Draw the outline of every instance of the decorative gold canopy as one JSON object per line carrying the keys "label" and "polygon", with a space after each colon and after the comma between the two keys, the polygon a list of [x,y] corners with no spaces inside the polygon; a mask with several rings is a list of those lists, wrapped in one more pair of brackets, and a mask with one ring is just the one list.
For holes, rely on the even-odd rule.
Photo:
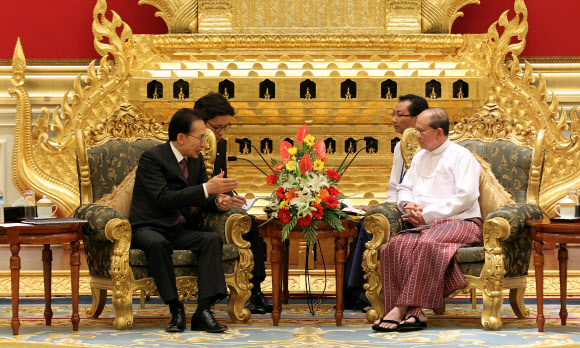
{"label": "decorative gold canopy", "polygon": [[[558,100],[547,103],[546,83],[541,75],[537,84],[529,63],[522,69],[518,56],[523,50],[528,27],[526,7],[523,0],[515,0],[513,9],[507,9],[485,34],[449,34],[453,21],[462,14],[460,8],[477,0],[319,0],[197,0],[139,0],[140,4],[154,5],[169,28],[169,35],[135,35],[114,11],[107,15],[107,0],[98,0],[94,9],[93,31],[95,47],[102,60],[90,64],[86,76],[78,76],[71,91],[64,96],[61,107],[52,113],[44,108],[33,124],[29,98],[25,86],[26,61],[19,41],[14,52],[11,95],[18,99],[12,176],[18,190],[33,189],[57,202],[61,214],[70,215],[79,202],[75,133],[78,128],[87,134],[108,127],[106,120],[122,106],[150,118],[152,123],[166,124],[176,109],[192,106],[195,100],[211,91],[227,94],[237,112],[227,136],[229,155],[243,154],[233,139],[245,138],[256,144],[269,144],[267,154],[276,157],[279,142],[292,136],[300,124],[308,123],[311,133],[334,147],[327,166],[339,165],[353,141],[370,135],[378,140],[378,149],[360,154],[341,182],[341,190],[347,194],[371,199],[384,197],[392,160],[391,146],[400,136],[394,130],[389,116],[398,96],[409,93],[425,96],[431,105],[445,108],[455,126],[453,137],[483,136],[491,140],[508,137],[532,145],[541,130],[545,131],[546,158],[539,196],[542,209],[548,216],[569,187],[580,187],[580,173],[568,169],[580,161],[578,108],[571,111],[569,130],[566,112],[558,115]],[[240,182],[239,192],[269,195],[270,189],[252,166],[235,162],[230,171]],[[247,151],[246,158],[260,162],[257,151]],[[483,116],[492,114],[493,124],[478,122]]]}

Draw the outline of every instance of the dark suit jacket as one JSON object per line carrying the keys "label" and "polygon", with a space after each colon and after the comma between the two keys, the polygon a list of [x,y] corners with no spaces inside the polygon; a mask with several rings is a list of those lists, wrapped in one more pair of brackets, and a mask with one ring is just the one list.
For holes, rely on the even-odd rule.
{"label": "dark suit jacket", "polygon": [[147,227],[167,231],[177,219],[180,213],[186,218],[186,222],[191,226],[196,226],[197,222],[191,220],[190,207],[204,207],[214,210],[218,210],[215,203],[216,195],[210,195],[206,200],[203,185],[208,179],[204,162],[201,155],[196,159],[188,157],[188,179],[186,179],[168,141],[145,151],[140,157],[134,185],[130,218],[132,228],[135,230],[141,227]]}
{"label": "dark suit jacket", "polygon": [[224,177],[227,177],[227,152],[226,154],[227,142],[223,139],[221,139],[217,144],[216,148],[217,150],[216,158],[214,162],[214,165],[212,177],[218,174],[222,171],[226,172],[225,173]]}
{"label": "dark suit jacket", "polygon": [[[222,138],[217,144],[216,148],[217,150],[216,158],[214,162],[214,166],[213,170],[212,177],[221,173],[221,171],[225,172],[224,178],[227,178],[227,155],[226,151],[227,147],[227,142]],[[232,191],[224,193],[231,196],[235,195]]]}

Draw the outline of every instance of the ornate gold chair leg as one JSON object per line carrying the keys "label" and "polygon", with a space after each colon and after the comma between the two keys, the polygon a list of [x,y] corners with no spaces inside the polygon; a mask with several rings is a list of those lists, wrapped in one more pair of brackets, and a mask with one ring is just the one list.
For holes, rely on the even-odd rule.
{"label": "ornate gold chair leg", "polygon": [[124,330],[128,329],[132,326],[133,322],[132,299],[132,290],[128,289],[118,290],[114,289],[112,301],[115,309],[115,319],[114,323],[117,330]]}
{"label": "ornate gold chair leg", "polygon": [[86,312],[88,318],[92,318],[97,319],[102,312],[106,302],[107,294],[107,290],[94,287],[91,288],[92,297],[93,301],[90,308]]}
{"label": "ornate gold chair leg", "polygon": [[247,322],[251,317],[251,312],[245,306],[246,302],[247,302],[251,295],[251,291],[249,289],[245,290],[237,289],[234,285],[227,283],[230,290],[230,295],[228,305],[228,314],[233,323],[238,324]]}
{"label": "ornate gold chair leg", "polygon": [[515,315],[520,319],[528,318],[529,314],[529,309],[525,307],[524,300],[525,288],[516,288],[514,289],[510,289],[510,293],[509,298],[510,303]]}
{"label": "ornate gold chair leg", "polygon": [[145,308],[145,293],[142,289],[140,292],[140,308],[143,309]]}
{"label": "ornate gold chair leg", "polygon": [[476,309],[477,308],[476,299],[476,288],[471,288],[470,290],[470,294],[472,306],[472,309]]}
{"label": "ornate gold chair leg", "polygon": [[[486,291],[486,289],[483,290],[483,306],[482,317],[481,321],[484,328],[491,330],[496,330],[500,329],[502,325],[502,321],[500,315],[500,310],[503,300],[502,291],[501,293],[501,287],[499,291]],[[487,294],[492,294],[491,296]]]}

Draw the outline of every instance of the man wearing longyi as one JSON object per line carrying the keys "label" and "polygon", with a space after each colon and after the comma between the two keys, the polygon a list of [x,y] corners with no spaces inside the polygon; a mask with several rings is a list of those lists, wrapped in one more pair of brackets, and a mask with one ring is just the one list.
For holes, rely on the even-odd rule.
{"label": "man wearing longyi", "polygon": [[439,309],[444,306],[444,297],[466,285],[466,281],[454,257],[455,252],[461,247],[482,245],[482,220],[478,201],[481,167],[470,151],[448,140],[449,120],[444,110],[439,108],[432,108],[424,111],[418,116],[415,124],[416,134],[422,150],[414,156],[409,170],[397,188],[397,204],[403,215],[403,219],[413,224],[414,228],[401,231],[395,235],[391,241],[381,247],[381,261],[383,296],[385,315],[371,327],[376,331],[389,332],[423,328],[427,326],[427,318],[422,308]]}
{"label": "man wearing longyi", "polygon": [[176,279],[171,256],[174,249],[191,250],[198,255],[198,307],[191,320],[191,330],[213,332],[224,332],[228,327],[217,322],[210,310],[210,306],[228,296],[222,263],[222,239],[215,233],[195,231],[190,208],[195,207],[225,211],[232,206],[232,198],[224,193],[234,190],[238,184],[235,179],[224,178],[222,173],[208,180],[201,152],[205,146],[205,126],[202,112],[184,108],[177,111],[171,119],[168,130],[169,140],[144,152],[140,158],[136,175],[130,218],[133,231],[132,246],[145,251],[150,271],[162,299],[170,307],[171,319],[165,331],[172,332],[184,331],[186,323],[184,305],[179,301],[176,284]]}

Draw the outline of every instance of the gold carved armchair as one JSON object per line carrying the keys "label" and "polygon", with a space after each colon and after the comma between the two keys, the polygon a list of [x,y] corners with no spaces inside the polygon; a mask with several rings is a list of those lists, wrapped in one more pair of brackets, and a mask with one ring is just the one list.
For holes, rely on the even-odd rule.
{"label": "gold carved armchair", "polygon": [[[106,120],[105,124],[90,128],[89,132],[77,131],[77,153],[81,198],[81,206],[76,209],[74,216],[88,220],[83,231],[83,238],[90,275],[93,302],[86,315],[91,318],[98,318],[104,307],[108,290],[112,292],[112,299],[115,310],[115,325],[117,329],[129,329],[133,323],[133,294],[138,291],[146,295],[154,294],[157,290],[148,270],[147,261],[143,250],[131,249],[131,227],[128,220],[136,168],[140,155],[147,149],[167,139],[167,133],[162,130],[162,125],[154,123],[127,103],[118,108],[113,115]],[[200,215],[201,229],[216,233],[222,237],[224,242],[222,261],[230,295],[228,307],[228,313],[233,323],[247,322],[252,314],[244,306],[250,295],[251,285],[249,281],[254,263],[249,242],[243,240],[241,236],[250,229],[251,220],[242,209],[233,208],[226,212],[197,211],[192,213]],[[197,259],[195,254],[188,250],[174,250],[173,257],[180,300],[197,300]],[[213,133],[209,129],[207,145],[203,155],[210,176],[216,154],[216,142]]]}
{"label": "gold carved armchair", "polygon": [[[501,327],[500,308],[503,301],[503,289],[509,289],[509,300],[515,314],[520,318],[527,318],[529,311],[524,305],[524,295],[532,245],[526,221],[542,218],[543,214],[538,204],[540,180],[544,158],[544,130],[539,131],[526,137],[509,135],[501,130],[510,129],[510,121],[500,108],[492,104],[485,106],[464,123],[456,125],[454,133],[449,138],[473,152],[482,166],[479,201],[483,220],[483,247],[461,247],[454,256],[467,280],[467,286],[448,297],[454,297],[458,292],[470,291],[474,305],[475,289],[479,289],[483,296],[482,326],[495,331]],[[371,207],[365,219],[365,229],[373,236],[363,257],[363,268],[366,273],[367,283],[364,288],[374,310],[367,312],[367,320],[372,321],[383,316],[380,274],[380,268],[377,260],[381,245],[389,240],[398,232],[407,228],[401,218],[401,214],[395,203],[384,203]],[[413,155],[420,150],[414,135],[414,130],[408,130],[403,137],[401,146],[405,164],[408,170]],[[441,315],[445,309],[435,312]]]}

